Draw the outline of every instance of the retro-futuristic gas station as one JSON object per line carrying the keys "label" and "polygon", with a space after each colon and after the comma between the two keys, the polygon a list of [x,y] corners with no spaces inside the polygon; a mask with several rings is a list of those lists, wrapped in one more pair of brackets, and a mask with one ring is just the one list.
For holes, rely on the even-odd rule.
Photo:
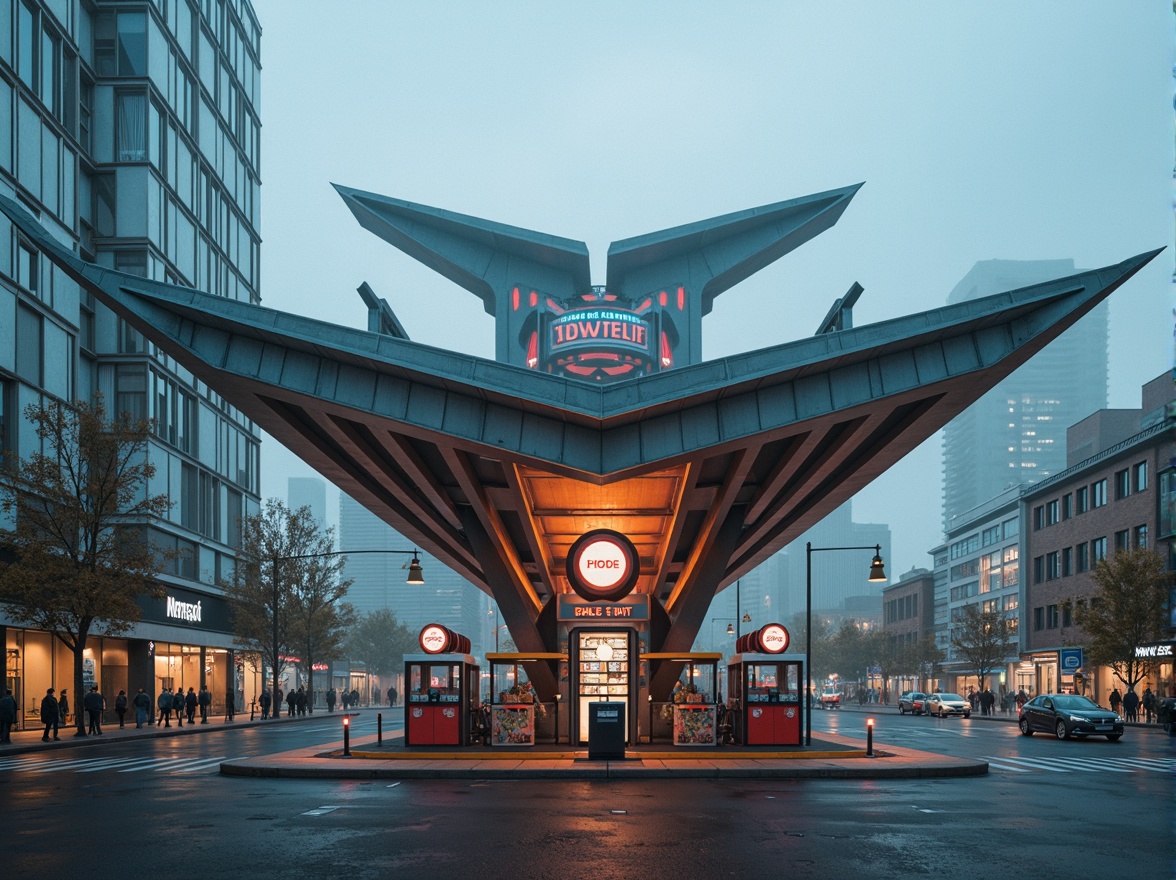
{"label": "retro-futuristic gas station", "polygon": [[[538,700],[565,707],[555,737],[587,743],[593,703],[620,704],[623,741],[634,744],[649,735],[648,704],[668,702],[684,682],[711,675],[718,656],[689,654],[713,597],[833,511],[1101,302],[1155,255],[1149,252],[1107,267],[967,302],[854,328],[851,311],[862,289],[855,281],[811,335],[732,357],[702,362],[701,327],[717,296],[835,224],[860,187],[852,186],[749,209],[612,243],[604,283],[593,285],[584,243],[344,187],[337,191],[363,227],[478,297],[496,323],[495,361],[412,342],[389,306],[364,283],[369,329],[353,329],[128,275],[85,262],[56,242],[16,203],[0,198],[1,208],[63,271],[344,491],[495,600],[518,650],[512,655],[491,655],[492,676],[516,697],[524,674]],[[793,744],[805,689],[803,643],[785,654],[789,636],[764,627],[739,657],[730,683],[745,710],[762,697],[760,737]],[[408,738],[427,745],[435,733],[412,724],[449,700],[461,707],[456,724],[479,698],[463,683],[473,658],[444,651],[410,658]],[[700,725],[687,715],[715,701],[684,698],[680,723],[698,740]],[[781,335],[797,336],[781,308]],[[743,719],[742,742],[749,742],[750,714]]]}

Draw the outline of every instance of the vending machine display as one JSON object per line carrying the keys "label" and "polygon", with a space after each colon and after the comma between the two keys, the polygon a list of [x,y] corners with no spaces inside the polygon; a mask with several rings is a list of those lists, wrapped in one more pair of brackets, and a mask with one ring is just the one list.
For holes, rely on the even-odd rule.
{"label": "vending machine display", "polygon": [[600,701],[629,702],[630,688],[630,638],[627,632],[590,632],[582,631],[578,633],[577,674],[578,724],[580,743],[588,741],[589,704]]}

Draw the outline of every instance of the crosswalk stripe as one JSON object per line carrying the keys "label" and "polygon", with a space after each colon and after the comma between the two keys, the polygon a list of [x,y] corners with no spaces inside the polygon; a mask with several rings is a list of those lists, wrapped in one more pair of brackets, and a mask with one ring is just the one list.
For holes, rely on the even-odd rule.
{"label": "crosswalk stripe", "polygon": [[76,772],[94,772],[128,766],[137,763],[153,759],[139,758],[118,758],[116,759],[109,759],[98,762],[90,766],[78,769]]}
{"label": "crosswalk stripe", "polygon": [[1159,770],[1170,770],[1176,767],[1176,761],[1172,759],[1124,758],[1113,757],[1106,760],[1146,769]]}
{"label": "crosswalk stripe", "polygon": [[984,760],[994,760],[1012,763],[1013,764],[1025,764],[1036,769],[1040,769],[1052,772],[1061,772],[1059,773],[1071,772],[1069,770],[1052,766],[1043,761],[1033,759],[1012,757],[990,758],[986,756]]}
{"label": "crosswalk stripe", "polygon": [[1105,762],[1097,759],[1084,759],[1064,757],[1057,757],[1052,760],[1064,766],[1072,766],[1076,769],[1091,772],[1109,772],[1130,773],[1134,771],[1128,769],[1115,767],[1111,766]]}
{"label": "crosswalk stripe", "polygon": [[81,767],[93,762],[98,759],[91,758],[78,760],[57,762],[53,761],[47,763],[47,767],[29,768],[27,772],[41,773],[54,772],[58,770]]}
{"label": "crosswalk stripe", "polygon": [[989,759],[988,763],[990,769],[995,769],[1019,773],[1026,773],[1031,772],[1028,768],[1020,768],[1001,764]]}
{"label": "crosswalk stripe", "polygon": [[121,769],[117,771],[121,773],[134,772],[145,770],[157,770],[166,769],[174,764],[181,763],[190,759],[173,759],[152,759],[147,763],[140,766]]}
{"label": "crosswalk stripe", "polygon": [[25,767],[38,765],[48,763],[46,759],[38,757],[32,758],[15,758],[0,764],[0,770],[15,769],[19,770]]}
{"label": "crosswalk stripe", "polygon": [[191,772],[202,769],[206,769],[211,766],[218,765],[227,759],[225,756],[195,762],[189,765],[177,769],[177,772]]}

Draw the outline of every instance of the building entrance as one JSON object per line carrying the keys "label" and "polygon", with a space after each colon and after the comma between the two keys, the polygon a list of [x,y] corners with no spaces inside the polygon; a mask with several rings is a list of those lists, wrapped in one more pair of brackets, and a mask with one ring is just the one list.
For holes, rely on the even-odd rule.
{"label": "building entrance", "polygon": [[[572,632],[570,642],[573,654],[569,665],[573,715],[570,728],[576,744],[583,745],[588,743],[589,703],[605,701],[622,702],[627,703],[627,719],[635,718],[633,674],[636,663],[636,633],[632,630],[596,630],[580,629]],[[626,744],[631,742],[632,721],[626,724]]]}

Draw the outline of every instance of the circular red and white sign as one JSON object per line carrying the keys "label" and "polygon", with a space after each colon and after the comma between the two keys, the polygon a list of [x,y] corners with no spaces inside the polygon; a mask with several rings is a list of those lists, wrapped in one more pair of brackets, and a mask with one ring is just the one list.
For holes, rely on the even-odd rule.
{"label": "circular red and white sign", "polygon": [[763,651],[767,653],[782,653],[786,651],[790,641],[790,637],[786,628],[779,624],[771,623],[761,628],[759,635]]}
{"label": "circular red and white sign", "polygon": [[430,654],[437,654],[446,651],[449,643],[449,633],[447,629],[439,625],[428,625],[422,629],[419,638],[419,643],[423,651]]}
{"label": "circular red and white sign", "polygon": [[590,601],[613,600],[621,598],[630,593],[638,577],[639,561],[636,549],[630,540],[618,532],[603,529],[587,533],[579,538],[571,547],[567,561],[567,575],[575,593]]}

